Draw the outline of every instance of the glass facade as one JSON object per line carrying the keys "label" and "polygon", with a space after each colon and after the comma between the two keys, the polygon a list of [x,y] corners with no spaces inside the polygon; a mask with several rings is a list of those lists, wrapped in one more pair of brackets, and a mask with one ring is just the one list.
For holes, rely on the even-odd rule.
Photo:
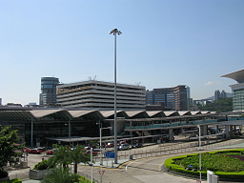
{"label": "glass facade", "polygon": [[233,93],[234,91],[233,102],[233,110],[235,111],[239,111],[244,110],[244,88],[242,89],[234,90]]}
{"label": "glass facade", "polygon": [[40,105],[55,105],[57,103],[56,100],[56,87],[59,83],[59,79],[54,77],[42,77],[41,80],[41,88],[40,101]]}

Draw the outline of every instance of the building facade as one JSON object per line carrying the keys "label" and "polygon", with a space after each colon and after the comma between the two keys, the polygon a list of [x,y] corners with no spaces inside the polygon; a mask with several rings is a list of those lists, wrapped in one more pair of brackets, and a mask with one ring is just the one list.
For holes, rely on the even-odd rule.
{"label": "building facade", "polygon": [[[92,80],[87,81],[68,84],[65,84],[57,86],[57,104],[65,108],[76,108],[99,109],[105,109],[105,110],[114,108],[114,83]],[[141,86],[122,84],[117,84],[117,110],[124,109],[132,110],[137,109],[145,109],[145,87]]]}
{"label": "building facade", "polygon": [[190,92],[190,88],[184,85],[180,85],[175,87],[169,88],[158,88],[154,89],[151,91],[148,90],[146,94],[146,104],[149,105],[161,105],[163,109],[167,110],[188,110],[189,108]]}
{"label": "building facade", "polygon": [[233,79],[237,81],[237,84],[236,84],[229,86],[232,88],[233,94],[233,111],[239,112],[240,111],[244,111],[244,69],[239,71],[238,71],[228,74],[222,76],[225,77]]}
{"label": "building facade", "polygon": [[41,92],[39,102],[40,105],[45,106],[52,106],[56,105],[57,101],[56,100],[56,88],[59,83],[59,79],[55,77],[42,77],[41,80]]}

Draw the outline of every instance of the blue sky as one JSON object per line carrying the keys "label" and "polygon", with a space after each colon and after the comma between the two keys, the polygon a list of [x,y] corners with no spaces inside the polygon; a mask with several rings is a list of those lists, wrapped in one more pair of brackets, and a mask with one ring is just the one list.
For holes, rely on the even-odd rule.
{"label": "blue sky", "polygon": [[39,102],[40,80],[42,76],[54,76],[59,78],[61,82],[66,83],[86,80],[90,77],[105,81],[113,81],[113,37],[108,33],[114,28],[119,28],[123,34],[118,37],[118,82],[130,84],[141,84],[148,89],[164,87],[170,87],[182,84],[190,86],[192,98],[199,99],[212,96],[216,89],[231,91],[228,85],[236,83],[230,79],[220,77],[221,75],[236,71],[244,68],[244,0],[206,0],[202,1],[190,0],[78,0],[0,0],[0,61],[1,65],[0,80],[1,85],[0,94],[4,104],[10,102],[26,104],[30,102]]}

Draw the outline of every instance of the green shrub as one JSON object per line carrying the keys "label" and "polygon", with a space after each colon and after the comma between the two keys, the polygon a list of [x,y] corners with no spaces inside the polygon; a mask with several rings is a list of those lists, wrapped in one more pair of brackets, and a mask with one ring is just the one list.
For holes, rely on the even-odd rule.
{"label": "green shrub", "polygon": [[68,168],[59,167],[57,168],[51,169],[51,170],[45,178],[44,176],[44,179],[40,182],[43,183],[72,183],[79,182],[79,177],[80,177],[79,175],[70,173]]}
{"label": "green shrub", "polygon": [[13,179],[12,178],[11,183],[21,183],[23,182],[19,179]]}
{"label": "green shrub", "polygon": [[[241,155],[244,151],[244,149],[230,149],[232,150],[215,151],[208,153],[202,153],[202,170],[201,172],[203,176],[206,176],[207,171],[205,170],[211,170],[215,172],[215,174],[219,176],[220,180],[234,180],[238,181],[240,180],[244,180],[244,161],[238,160],[240,159],[230,157],[226,155]],[[164,165],[168,170],[176,172],[181,174],[193,176],[198,176],[200,172],[199,171],[198,169],[199,165],[199,154],[194,153],[196,154],[191,154],[174,157],[169,158],[165,161]],[[190,164],[192,168],[192,170],[187,169],[187,168]]]}
{"label": "green shrub", "polygon": [[44,160],[40,162],[34,166],[34,169],[39,170],[44,170],[49,168],[48,160]]}
{"label": "green shrub", "polygon": [[22,181],[21,180],[16,178],[17,179],[8,180],[0,182],[2,183],[22,183]]}
{"label": "green shrub", "polygon": [[92,181],[82,176],[79,178],[79,182],[76,183],[90,183]]}

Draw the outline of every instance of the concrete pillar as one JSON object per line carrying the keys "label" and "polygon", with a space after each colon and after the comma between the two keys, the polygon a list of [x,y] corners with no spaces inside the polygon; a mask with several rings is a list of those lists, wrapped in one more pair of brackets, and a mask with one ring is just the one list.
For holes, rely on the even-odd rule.
{"label": "concrete pillar", "polygon": [[34,132],[34,124],[32,119],[31,121],[31,132],[30,143],[31,147],[34,147],[33,136],[33,132],[34,134],[33,130]]}
{"label": "concrete pillar", "polygon": [[208,125],[202,125],[201,128],[201,135],[203,136],[208,135]]}
{"label": "concrete pillar", "polygon": [[169,140],[171,141],[175,140],[174,139],[173,129],[169,129]]}
{"label": "concrete pillar", "polygon": [[231,138],[230,137],[230,125],[225,125],[225,134],[227,139]]}

